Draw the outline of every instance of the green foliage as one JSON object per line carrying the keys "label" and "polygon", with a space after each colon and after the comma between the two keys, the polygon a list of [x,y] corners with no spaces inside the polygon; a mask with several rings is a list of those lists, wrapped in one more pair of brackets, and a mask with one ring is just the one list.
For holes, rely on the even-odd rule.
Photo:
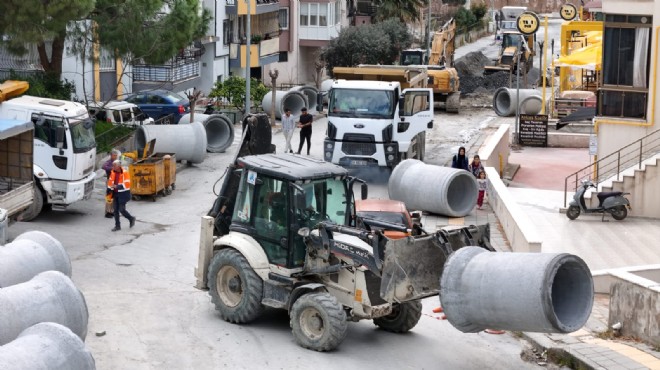
{"label": "green foliage", "polygon": [[108,152],[117,144],[127,139],[135,131],[135,127],[123,125],[115,125],[111,123],[102,121],[96,121],[94,128],[97,146],[97,152]]}
{"label": "green foliage", "polygon": [[477,21],[481,21],[488,12],[488,8],[486,4],[485,3],[481,3],[479,4],[472,4],[471,8],[470,9],[471,11],[474,15]]}
{"label": "green foliage", "polygon": [[[245,78],[233,75],[223,82],[217,81],[215,85],[209,94],[209,97],[214,97],[227,99],[233,106],[244,112],[246,89],[245,90],[246,85]],[[250,97],[252,105],[256,102],[262,102],[263,97],[271,90],[255,78],[251,78],[250,83]]]}
{"label": "green foliage", "polygon": [[390,19],[397,19],[404,23],[413,22],[419,20],[421,11],[423,7],[427,7],[428,3],[428,0],[376,0],[376,13],[375,17],[376,21],[384,21]]}
{"label": "green foliage", "polygon": [[71,82],[67,80],[62,81],[59,76],[51,73],[39,73],[27,75],[19,75],[12,71],[9,78],[11,80],[17,80],[29,82],[29,88],[26,94],[29,95],[47,98],[65,100],[71,100],[72,96],[75,95],[75,85]]}
{"label": "green foliage", "polygon": [[477,23],[477,19],[473,13],[469,10],[462,7],[458,9],[458,10],[454,16],[456,21],[457,32],[464,32]]}
{"label": "green foliage", "polygon": [[442,1],[443,4],[447,4],[453,6],[462,6],[466,4],[467,2],[467,0],[442,0]]}
{"label": "green foliage", "polygon": [[326,47],[321,50],[320,57],[326,64],[327,70],[331,72],[335,66],[355,66],[359,64],[392,64],[397,61],[401,50],[410,47],[412,38],[405,24],[394,18],[384,22],[356,27],[342,28],[337,38],[331,40]]}

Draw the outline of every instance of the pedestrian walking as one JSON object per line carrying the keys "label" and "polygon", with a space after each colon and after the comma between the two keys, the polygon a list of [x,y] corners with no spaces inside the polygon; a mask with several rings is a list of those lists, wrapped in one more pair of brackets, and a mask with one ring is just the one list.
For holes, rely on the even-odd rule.
{"label": "pedestrian walking", "polygon": [[301,130],[300,131],[300,141],[298,150],[296,154],[300,154],[304,143],[306,139],[307,143],[307,155],[310,155],[312,129],[313,115],[307,113],[307,110],[304,106],[301,110],[301,115],[298,121],[298,126]]}
{"label": "pedestrian walking", "polygon": [[478,197],[477,202],[478,210],[482,208],[487,189],[488,184],[486,176],[485,171],[481,171],[477,180],[479,192],[478,193]]}
{"label": "pedestrian walking", "polygon": [[126,204],[131,198],[130,186],[131,186],[130,176],[128,172],[123,170],[120,160],[115,160],[107,183],[107,194],[112,194],[115,226],[111,231],[116,231],[121,230],[120,215],[122,215],[129,220],[129,224],[131,228],[135,225],[136,218],[129,213],[126,209]]}
{"label": "pedestrian walking", "polygon": [[480,163],[480,159],[479,155],[474,155],[473,160],[468,167],[468,170],[477,178],[479,178],[481,172],[485,172],[485,170],[481,162]]}
{"label": "pedestrian walking", "polygon": [[291,140],[294,133],[295,127],[296,126],[295,121],[295,117],[291,115],[291,111],[289,108],[285,108],[285,112],[284,116],[282,116],[281,120],[282,128],[285,139],[286,144],[285,145],[284,153],[293,153],[291,145]]}
{"label": "pedestrian walking", "polygon": [[465,154],[465,149],[464,147],[460,147],[458,153],[453,156],[452,163],[452,168],[462,169],[464,170],[468,170],[468,160]]}
{"label": "pedestrian walking", "polygon": [[[102,169],[106,171],[106,182],[109,177],[112,170],[112,163],[116,160],[121,159],[121,152],[117,149],[112,149],[110,153],[110,158],[102,165]],[[105,218],[113,218],[113,207],[112,200],[111,196],[106,198],[105,205]]]}

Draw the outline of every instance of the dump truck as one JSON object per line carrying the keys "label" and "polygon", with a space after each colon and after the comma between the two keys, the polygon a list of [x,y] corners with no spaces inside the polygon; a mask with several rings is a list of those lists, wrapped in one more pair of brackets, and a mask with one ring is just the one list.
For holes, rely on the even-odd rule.
{"label": "dump truck", "polygon": [[5,215],[11,219],[15,219],[19,214],[31,206],[33,202],[33,175],[32,171],[33,161],[33,135],[34,127],[31,121],[26,122],[17,120],[0,119],[0,208],[5,210]]}
{"label": "dump truck", "polygon": [[17,120],[23,122],[32,122],[34,126],[33,177],[33,201],[31,206],[20,215],[19,219],[26,221],[34,219],[45,208],[62,211],[75,202],[90,198],[94,187],[96,156],[96,145],[94,129],[94,123],[91,119],[85,106],[75,102],[23,95],[29,88],[28,82],[7,80],[0,85],[0,119]]}
{"label": "dump truck", "polygon": [[[202,217],[198,264],[195,271],[198,289],[208,289],[212,302],[222,319],[235,324],[246,324],[259,318],[267,307],[288,310],[293,338],[302,347],[318,351],[329,351],[338,347],[346,336],[348,321],[370,320],[384,330],[397,333],[408,332],[416,326],[422,314],[421,299],[439,295],[449,322],[463,332],[478,332],[486,328],[546,332],[569,332],[579,329],[589,317],[593,300],[593,284],[589,270],[583,260],[569,254],[515,253],[495,253],[489,246],[488,225],[448,226],[434,233],[389,240],[381,231],[356,227],[354,187],[360,186],[358,195],[362,200],[368,198],[368,185],[360,179],[350,176],[345,168],[310,157],[286,153],[276,154],[270,142],[271,130],[267,114],[246,116],[241,143],[232,162],[225,170],[221,188],[208,214]],[[391,231],[396,224],[385,225]]]}

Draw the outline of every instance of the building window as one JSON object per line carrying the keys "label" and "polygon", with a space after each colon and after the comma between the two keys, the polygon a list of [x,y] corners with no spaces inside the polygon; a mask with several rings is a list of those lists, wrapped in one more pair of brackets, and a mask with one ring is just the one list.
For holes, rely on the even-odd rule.
{"label": "building window", "polygon": [[278,17],[279,29],[283,30],[287,30],[289,27],[289,8],[280,8],[279,10]]}
{"label": "building window", "polygon": [[300,6],[300,26],[308,26],[309,7],[308,5],[310,4],[305,4],[301,3]]}
{"label": "building window", "polygon": [[335,18],[333,24],[339,24],[341,19],[341,2],[339,1],[338,0],[335,4],[335,9],[334,14],[335,12]]}
{"label": "building window", "polygon": [[[301,3],[300,8],[300,26],[315,26],[326,27],[339,23],[339,18],[335,14],[337,13],[332,6],[337,7],[341,3],[337,2],[338,3]],[[332,19],[334,15],[336,19]]]}
{"label": "building window", "polygon": [[328,24],[328,18],[327,20],[328,14],[328,9],[329,7],[327,3],[321,3],[323,4],[319,4],[319,13],[318,11],[319,17],[319,26],[327,26]]}
{"label": "building window", "polygon": [[228,19],[224,19],[226,20],[223,20],[223,26],[222,24],[223,30],[223,43],[224,45],[228,45],[230,40],[230,22]]}
{"label": "building window", "polygon": [[652,16],[634,16],[607,14],[605,18],[603,40],[602,84],[599,92],[598,115],[630,118],[645,119],[646,115],[648,96],[650,50],[650,34],[652,22]]}
{"label": "building window", "polygon": [[310,11],[309,12],[309,25],[312,26],[317,26],[318,24],[318,12],[319,4],[315,3],[309,4],[309,6]]}

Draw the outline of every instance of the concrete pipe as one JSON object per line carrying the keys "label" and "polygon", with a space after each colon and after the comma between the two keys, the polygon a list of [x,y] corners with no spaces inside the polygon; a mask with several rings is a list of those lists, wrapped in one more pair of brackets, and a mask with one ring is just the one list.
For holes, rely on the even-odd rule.
{"label": "concrete pipe", "polygon": [[202,163],[205,157],[207,146],[207,140],[206,131],[203,124],[199,122],[195,122],[191,124],[161,125],[144,125],[137,128],[135,135],[135,143],[137,148],[142,148],[153,139],[156,139],[154,153],[158,152],[167,153],[176,153],[176,160],[185,160],[191,163]]}
{"label": "concrete pipe", "polygon": [[[496,91],[493,97],[493,107],[496,113],[500,116],[511,116],[516,114],[516,105],[518,101],[523,102],[527,97],[537,95],[535,96],[540,96],[540,91],[533,89],[519,89],[519,97],[516,89],[511,89],[502,87]],[[539,113],[523,113],[521,108],[521,113],[526,114],[534,114]]]}
{"label": "concrete pipe", "polygon": [[[195,113],[194,118],[196,122],[201,122],[205,127],[207,142],[206,151],[213,153],[222,153],[233,143],[234,137],[234,129],[233,124],[230,118],[223,114],[214,114],[208,115],[199,113]],[[183,115],[178,124],[190,124],[190,114]]]}
{"label": "concrete pipe", "polygon": [[50,235],[40,231],[29,231],[20,235],[12,242],[0,248],[0,288],[2,288],[28,281],[40,273],[46,271],[54,270],[59,271],[68,276],[71,276],[71,263],[68,255],[61,243]]}
{"label": "concrete pipe", "polygon": [[520,101],[520,114],[524,114],[535,115],[540,113],[543,105],[541,96],[537,95],[530,95]]}
{"label": "concrete pipe", "polygon": [[[304,93],[293,91],[276,91],[275,100],[275,114],[277,119],[281,119],[281,117],[284,113],[284,109],[288,108],[291,110],[291,114],[295,116],[300,116],[302,107],[307,107],[308,103]],[[262,101],[262,108],[266,114],[270,114],[272,103],[272,91],[269,91],[264,97]]]}
{"label": "concrete pipe", "polygon": [[40,274],[27,282],[0,289],[0,346],[12,341],[24,330],[35,324],[42,322],[53,322],[66,326],[82,339],[86,337],[88,321],[88,312],[84,296],[75,286],[69,277],[57,271],[47,271]]}
{"label": "concrete pipe", "polygon": [[403,201],[409,210],[421,210],[452,217],[462,217],[470,213],[476,204],[478,193],[478,184],[474,176],[468,171],[445,167],[430,165],[414,159],[409,159],[403,161],[393,169],[388,184],[388,190],[390,199]]}
{"label": "concrete pipe", "polygon": [[[325,92],[329,92],[332,87],[334,79],[328,79],[321,82],[321,91]],[[327,94],[326,93],[323,97],[323,101],[326,105],[328,103],[328,99],[329,95]]]}
{"label": "concrete pipe", "polygon": [[24,331],[12,342],[0,347],[0,369],[9,370],[22,370],[26,369],[37,370],[95,370],[95,361],[91,353],[85,346],[84,342],[69,329],[61,325],[50,322],[43,322],[32,326]]}
{"label": "concrete pipe", "polygon": [[319,110],[317,108],[318,91],[315,87],[309,86],[295,86],[288,91],[295,91],[304,94],[307,101],[307,108],[310,114],[311,113]]}
{"label": "concrete pipe", "polygon": [[454,252],[449,258],[440,279],[440,299],[448,320],[455,327],[463,332],[477,332],[487,328],[517,331],[555,333],[566,333],[578,330],[585,324],[591,312],[593,300],[593,282],[591,274],[585,262],[578,257],[570,254],[532,253],[500,253],[490,252],[478,247],[465,247]]}

